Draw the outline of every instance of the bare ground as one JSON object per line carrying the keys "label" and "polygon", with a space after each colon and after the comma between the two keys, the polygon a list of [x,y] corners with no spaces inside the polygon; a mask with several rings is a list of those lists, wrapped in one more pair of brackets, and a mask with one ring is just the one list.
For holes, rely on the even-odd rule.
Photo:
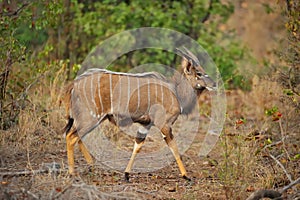
{"label": "bare ground", "polygon": [[[222,184],[217,176],[216,163],[211,162],[210,159],[201,159],[197,156],[199,145],[203,138],[203,134],[198,134],[188,151],[182,157],[192,181],[187,181],[180,177],[179,171],[175,162],[171,162],[168,166],[158,171],[146,173],[132,173],[130,176],[130,183],[124,182],[124,173],[117,171],[103,168],[98,162],[92,169],[84,163],[86,163],[84,159],[78,150],[76,152],[76,163],[78,175],[74,176],[69,176],[67,172],[67,162],[64,137],[63,135],[59,135],[49,140],[50,135],[41,136],[37,132],[35,137],[31,136],[23,141],[27,147],[19,147],[13,140],[9,146],[7,142],[1,149],[1,166],[0,170],[1,180],[1,199],[69,199],[73,198],[80,199],[94,199],[98,198],[103,199],[197,199],[201,198],[210,199],[225,199],[224,191],[220,190]],[[55,162],[57,166],[51,169],[46,167],[52,167]],[[128,143],[133,144],[133,142],[129,140]],[[148,143],[154,142],[150,140]]]}
{"label": "bare ground", "polygon": [[[125,182],[123,172],[106,168],[96,162],[93,168],[88,166],[77,148],[75,156],[77,176],[70,176],[67,171],[68,170],[64,135],[58,134],[60,130],[51,129],[51,126],[31,125],[25,118],[18,129],[1,132],[2,140],[0,152],[1,156],[0,163],[0,199],[145,199],[244,199],[257,189],[271,189],[278,190],[289,184],[287,173],[294,180],[300,176],[299,159],[287,159],[299,153],[299,132],[297,126],[284,133],[288,136],[285,144],[281,142],[281,132],[276,128],[280,123],[262,115],[253,118],[253,106],[260,107],[269,105],[263,101],[270,101],[275,94],[259,96],[255,98],[253,102],[249,102],[249,98],[259,94],[259,87],[256,92],[246,93],[239,91],[232,91],[227,93],[229,111],[224,131],[218,143],[206,158],[200,158],[198,154],[205,132],[205,127],[209,121],[205,114],[200,115],[203,124],[199,126],[198,133],[189,148],[182,157],[191,181],[187,181],[180,177],[178,167],[174,161],[162,169],[153,172],[131,173],[129,183]],[[299,185],[283,194],[286,199],[299,199]],[[132,148],[133,138],[126,136],[119,135],[119,139],[126,144],[122,148],[130,152]],[[149,143],[148,150],[155,147],[156,141],[150,137],[145,142]],[[269,155],[273,155],[284,165],[283,170]],[[63,127],[64,123],[59,119],[55,127]],[[269,144],[273,144],[279,150],[264,147]],[[285,149],[289,151],[287,156],[279,152]],[[245,118],[247,122],[242,123],[238,120]],[[184,126],[189,123],[182,122],[179,126]],[[286,122],[282,119],[282,125],[287,126]],[[210,110],[206,106],[201,110]],[[56,111],[58,117],[62,111]],[[43,123],[48,123],[46,119]],[[32,132],[29,127],[33,127]]]}

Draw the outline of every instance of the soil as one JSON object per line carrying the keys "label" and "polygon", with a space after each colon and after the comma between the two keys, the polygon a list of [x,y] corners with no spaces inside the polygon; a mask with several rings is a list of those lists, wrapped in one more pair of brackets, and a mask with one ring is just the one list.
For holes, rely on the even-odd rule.
{"label": "soil", "polygon": [[[47,144],[47,140],[36,142],[36,145],[30,144],[27,150],[20,152],[18,147],[13,143],[5,148],[1,148],[1,161],[0,176],[2,174],[0,191],[1,189],[0,199],[72,199],[89,199],[87,198],[113,199],[197,199],[201,197],[210,198],[223,199],[224,195],[222,191],[218,189],[221,185],[217,177],[215,165],[208,159],[201,159],[197,156],[199,145],[202,142],[204,134],[197,134],[195,140],[188,150],[182,157],[184,163],[188,172],[188,176],[193,180],[189,181],[180,177],[178,167],[174,161],[170,161],[170,164],[162,169],[153,172],[133,173],[130,174],[130,182],[124,181],[124,173],[116,170],[109,169],[97,162],[92,168],[86,165],[85,160],[77,148],[75,155],[77,175],[73,176],[68,175],[67,170],[67,161],[64,137],[59,135],[55,138],[52,138],[52,144]],[[150,136],[145,143],[150,143],[150,148],[146,147],[144,151],[140,152],[142,154],[152,150],[153,143],[157,142]],[[130,144],[134,144],[132,138],[119,136],[124,141]]]}

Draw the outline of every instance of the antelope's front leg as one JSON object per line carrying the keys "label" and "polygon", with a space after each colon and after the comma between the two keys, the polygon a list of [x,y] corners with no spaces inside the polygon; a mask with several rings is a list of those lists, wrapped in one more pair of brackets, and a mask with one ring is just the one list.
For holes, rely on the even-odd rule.
{"label": "antelope's front leg", "polygon": [[169,147],[174,156],[180,171],[183,178],[187,180],[191,180],[191,179],[187,177],[187,175],[186,170],[180,157],[179,151],[177,145],[175,141],[172,133],[172,129],[170,127],[166,126],[164,126],[161,130],[161,131],[163,135],[164,139]]}
{"label": "antelope's front leg", "polygon": [[138,130],[135,140],[135,142],[132,154],[128,164],[125,170],[125,181],[129,182],[129,172],[131,171],[134,161],[134,160],[136,156],[139,152],[141,148],[144,143],[145,139],[150,128],[146,128],[142,127]]}
{"label": "antelope's front leg", "polygon": [[77,134],[76,135],[76,131],[72,130],[71,132],[67,133],[66,137],[67,153],[69,169],[69,174],[74,175],[75,168],[74,161],[74,147],[79,138]]}

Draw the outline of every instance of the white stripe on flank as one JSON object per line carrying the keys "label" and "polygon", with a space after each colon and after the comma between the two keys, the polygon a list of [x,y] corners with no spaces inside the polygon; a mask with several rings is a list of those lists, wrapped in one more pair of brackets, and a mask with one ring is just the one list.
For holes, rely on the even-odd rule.
{"label": "white stripe on flank", "polygon": [[[170,85],[167,85],[170,87],[168,87],[172,101],[170,102],[172,102],[171,106],[173,107],[175,102],[174,99],[175,94],[176,96],[175,91],[172,90]],[[188,98],[187,96],[186,98]]]}
{"label": "white stripe on flank", "polygon": [[110,93],[111,107],[111,113],[113,113],[113,109],[114,111],[113,106],[113,99],[112,84],[112,74],[109,74],[109,78],[110,88]]}
{"label": "white stripe on flank", "polygon": [[86,103],[86,105],[85,105],[87,108],[89,112],[93,112],[92,111],[90,108],[88,99],[86,93],[87,88],[86,85],[86,78],[84,79],[83,92]]}
{"label": "white stripe on flank", "polygon": [[135,78],[137,79],[137,85],[138,89],[137,87],[138,92],[138,96],[137,109],[136,111],[138,111],[140,106],[140,87],[139,78]]}
{"label": "white stripe on flank", "polygon": [[161,90],[161,95],[162,107],[164,104],[164,95],[163,88],[163,84],[160,80]]}
{"label": "white stripe on flank", "polygon": [[[74,100],[76,101],[76,99],[74,99],[74,93],[75,83],[74,86],[71,91],[71,101]],[[69,110],[69,116],[73,117],[71,116],[73,116],[72,112],[72,108],[70,109]]]}
{"label": "white stripe on flank", "polygon": [[119,88],[119,92],[118,96],[119,94],[118,105],[118,111],[120,112],[124,112],[122,111],[124,110],[120,111],[121,104],[122,90],[121,85],[122,85],[121,81],[122,79],[120,75],[118,75],[119,79],[118,77],[118,83],[116,84]]}
{"label": "white stripe on flank", "polygon": [[127,90],[128,88],[127,99],[126,108],[125,112],[128,112],[129,115],[129,109],[128,111],[129,107],[129,104],[131,92],[130,79],[128,75],[127,77],[127,83],[128,81],[127,86],[128,84]]}
{"label": "white stripe on flank", "polygon": [[171,107],[173,107],[173,102],[174,104],[173,99],[173,94],[171,90],[170,91],[171,100],[172,104],[171,102]]}
{"label": "white stripe on flank", "polygon": [[101,107],[101,113],[100,114],[104,113],[103,112],[103,105],[101,95],[101,90],[100,86],[101,74],[98,74],[98,79],[97,83],[98,89],[98,95]]}
{"label": "white stripe on flank", "polygon": [[147,111],[149,111],[151,104],[150,99],[151,101],[150,96],[151,98],[150,87],[150,82],[148,78],[147,80],[148,88],[147,86],[148,92],[148,98],[147,107]]}
{"label": "white stripe on flank", "polygon": [[157,84],[156,79],[154,79],[155,81],[154,85],[155,83],[155,105],[157,103],[158,95]]}
{"label": "white stripe on flank", "polygon": [[95,102],[95,94],[93,81],[94,79],[94,75],[91,75],[91,92],[90,90],[91,94],[91,99],[93,103],[94,107],[93,111],[94,109],[95,111],[95,115],[97,112],[97,106]]}

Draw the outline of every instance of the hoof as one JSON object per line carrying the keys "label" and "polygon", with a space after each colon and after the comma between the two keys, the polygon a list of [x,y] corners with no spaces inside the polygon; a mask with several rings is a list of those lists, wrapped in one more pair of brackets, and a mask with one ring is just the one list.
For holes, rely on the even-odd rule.
{"label": "hoof", "polygon": [[125,172],[124,179],[126,182],[129,182],[129,173],[127,172]]}
{"label": "hoof", "polygon": [[72,178],[79,176],[79,173],[77,172],[71,172],[73,173],[68,172],[68,176]]}
{"label": "hoof", "polygon": [[93,165],[89,165],[88,168],[88,172],[92,173],[93,171],[94,173],[94,166]]}
{"label": "hoof", "polygon": [[76,175],[75,171],[73,170],[68,170],[68,175],[72,176]]}
{"label": "hoof", "polygon": [[191,181],[191,179],[185,175],[184,174],[183,178],[188,181]]}

